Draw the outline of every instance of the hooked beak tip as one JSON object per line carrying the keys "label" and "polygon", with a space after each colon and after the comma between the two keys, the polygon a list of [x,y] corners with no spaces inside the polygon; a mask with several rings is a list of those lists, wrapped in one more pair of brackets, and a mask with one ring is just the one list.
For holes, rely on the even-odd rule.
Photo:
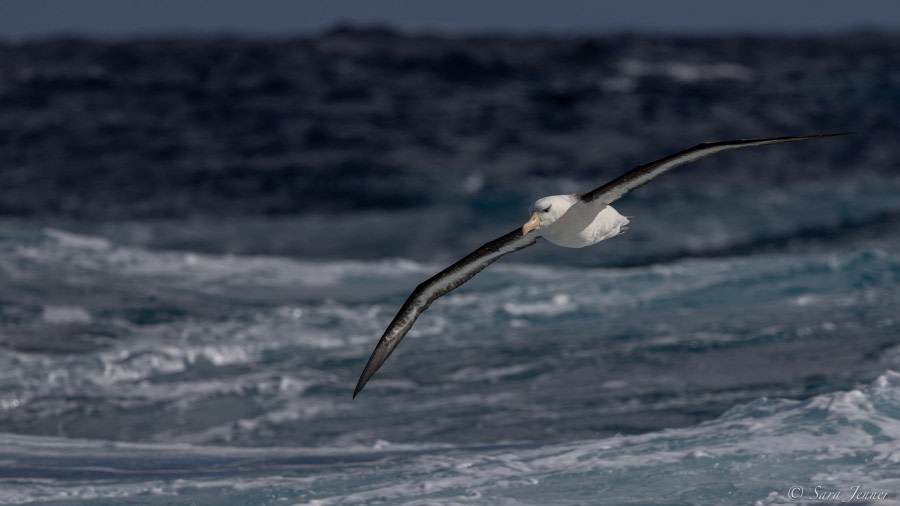
{"label": "hooked beak tip", "polygon": [[532,213],[531,217],[529,219],[522,227],[522,232],[523,236],[528,234],[531,231],[539,227],[540,225],[540,221],[536,213]]}

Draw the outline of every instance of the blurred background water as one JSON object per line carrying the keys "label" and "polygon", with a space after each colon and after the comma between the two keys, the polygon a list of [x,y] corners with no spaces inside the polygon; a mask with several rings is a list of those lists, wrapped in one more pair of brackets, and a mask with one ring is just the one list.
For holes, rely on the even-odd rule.
{"label": "blurred background water", "polygon": [[[849,497],[853,486],[889,493],[885,505],[900,498],[900,348],[897,316],[900,270],[900,35],[861,30],[829,35],[442,35],[377,28],[336,28],[317,35],[288,37],[174,36],[104,40],[68,36],[0,43],[0,502],[72,504],[121,500],[137,504],[369,503],[558,504],[775,504],[794,499],[790,486],[829,488]],[[504,259],[432,307],[356,401],[351,388],[380,334],[414,285],[474,248],[522,223],[536,197],[591,189],[635,166],[704,141],[845,131],[853,135],[735,152],[678,169],[630,195],[615,206],[634,221],[624,236],[578,251],[542,244]]]}

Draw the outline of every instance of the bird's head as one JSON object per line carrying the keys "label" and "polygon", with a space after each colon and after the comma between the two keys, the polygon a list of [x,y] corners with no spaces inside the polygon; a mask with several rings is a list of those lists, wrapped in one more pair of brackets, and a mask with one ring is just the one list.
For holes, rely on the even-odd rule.
{"label": "bird's head", "polygon": [[540,198],[533,205],[531,217],[522,227],[522,233],[525,235],[534,230],[540,231],[545,229],[565,214],[568,210],[578,199],[572,195],[558,195]]}

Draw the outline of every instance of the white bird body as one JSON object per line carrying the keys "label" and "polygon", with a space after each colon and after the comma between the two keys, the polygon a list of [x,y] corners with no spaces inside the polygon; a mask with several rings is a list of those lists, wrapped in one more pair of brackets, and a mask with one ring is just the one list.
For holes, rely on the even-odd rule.
{"label": "white bird body", "polygon": [[[539,199],[535,204],[535,211],[538,215],[541,225],[537,230],[543,238],[556,245],[569,248],[580,248],[592,245],[606,239],[614,237],[624,231],[630,220],[619,213],[611,206],[599,200],[588,202],[581,201],[577,195],[558,195]],[[541,216],[544,210],[549,208],[545,217]]]}

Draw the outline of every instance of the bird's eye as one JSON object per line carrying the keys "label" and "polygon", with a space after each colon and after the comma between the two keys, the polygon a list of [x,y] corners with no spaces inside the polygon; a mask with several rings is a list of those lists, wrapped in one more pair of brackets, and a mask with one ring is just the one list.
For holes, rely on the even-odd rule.
{"label": "bird's eye", "polygon": [[544,210],[541,212],[547,213],[545,212],[549,212],[549,211],[551,207],[551,206],[546,207],[548,208],[542,209]]}

